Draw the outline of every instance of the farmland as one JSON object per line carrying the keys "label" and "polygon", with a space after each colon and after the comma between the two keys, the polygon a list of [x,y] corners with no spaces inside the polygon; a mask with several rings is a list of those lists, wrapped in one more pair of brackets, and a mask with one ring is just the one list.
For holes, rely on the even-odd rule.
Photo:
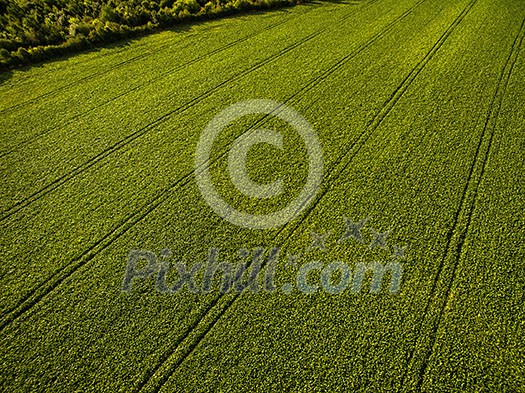
{"label": "farmland", "polygon": [[[525,84],[525,3],[518,0],[346,0],[339,2],[315,2],[288,8],[196,23],[7,73],[0,86],[2,196],[1,200],[0,385],[5,391],[374,391],[524,391],[525,381],[525,181]],[[300,113],[314,128],[323,150],[323,181],[314,199],[298,217],[274,229],[246,229],[224,220],[205,202],[195,178],[195,151],[203,131],[215,116],[232,104],[252,99],[273,100]],[[293,128],[275,117],[252,113],[228,125],[214,143],[209,168],[218,191],[230,205],[253,214],[266,214],[283,208],[300,193],[308,173],[308,151]],[[134,281],[129,293],[121,290],[130,250],[145,250],[190,264],[206,261],[210,248],[219,248],[219,257],[234,263],[257,248],[280,248],[274,292],[241,293],[213,291],[162,293],[154,276]],[[294,281],[298,266],[308,262],[389,262],[396,247],[404,247],[402,284],[399,293],[306,293],[280,291],[283,284]],[[243,195],[230,183],[226,157],[237,137],[260,128],[278,130],[284,137],[282,151],[259,144],[249,151],[247,168],[252,178],[263,184],[273,181],[277,172],[286,184],[284,196],[262,200]],[[365,223],[362,242],[345,237],[346,219]],[[374,248],[374,233],[388,233],[388,245]],[[323,247],[312,247],[312,234],[325,234]],[[286,262],[295,255],[298,265]]]}

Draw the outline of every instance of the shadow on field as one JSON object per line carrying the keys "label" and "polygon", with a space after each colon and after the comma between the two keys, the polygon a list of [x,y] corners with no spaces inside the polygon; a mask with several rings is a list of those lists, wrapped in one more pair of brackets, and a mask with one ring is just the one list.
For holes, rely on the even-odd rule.
{"label": "shadow on field", "polygon": [[0,72],[0,85],[1,85],[10,79],[12,75],[12,71],[10,70],[6,71],[4,71]]}
{"label": "shadow on field", "polygon": [[138,33],[132,36],[109,43],[104,43],[87,48],[82,50],[70,52],[37,62],[0,72],[0,85],[4,84],[12,77],[14,73],[24,73],[36,69],[43,69],[47,65],[66,60],[73,57],[84,54],[97,53],[109,49],[124,49],[132,46],[132,44],[147,36],[165,31],[182,32],[186,32],[191,30],[191,24],[186,23],[171,27],[143,33]]}
{"label": "shadow on field", "polygon": [[[108,49],[124,49],[127,47],[131,47],[133,43],[147,36],[164,32],[191,32],[193,28],[208,24],[213,21],[219,22],[236,18],[241,20],[253,15],[265,15],[271,13],[291,13],[290,6],[258,10],[250,10],[223,15],[216,17],[203,18],[198,20],[192,20],[182,21],[173,26],[160,28],[146,32],[136,33],[135,35],[109,43],[94,44],[93,47],[75,51],[37,62],[22,66],[13,68],[12,70],[5,70],[0,72],[0,85],[5,83],[16,73],[24,73],[33,69],[42,69],[46,66],[53,63],[63,61],[75,56],[83,54],[96,53]],[[216,28],[216,25],[211,25],[207,28],[201,29],[200,32],[207,31]],[[321,2],[315,1],[305,1],[305,4],[321,4]],[[338,2],[341,0],[326,0],[329,1]],[[345,0],[340,1],[345,3]]]}

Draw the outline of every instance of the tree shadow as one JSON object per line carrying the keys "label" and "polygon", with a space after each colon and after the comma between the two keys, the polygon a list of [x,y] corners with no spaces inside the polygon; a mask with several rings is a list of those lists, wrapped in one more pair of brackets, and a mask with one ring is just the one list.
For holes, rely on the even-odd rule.
{"label": "tree shadow", "polygon": [[168,27],[169,28],[156,29],[145,32],[136,32],[129,36],[124,38],[121,38],[111,42],[105,42],[97,44],[93,44],[89,47],[81,49],[71,50],[71,52],[53,55],[52,57],[38,61],[34,61],[29,64],[17,66],[7,70],[0,71],[0,86],[6,83],[15,73],[24,73],[31,70],[44,68],[50,64],[61,62],[80,55],[89,54],[95,54],[110,49],[122,49],[131,48],[133,44],[144,38],[144,37],[166,31],[181,32],[186,32],[191,29],[191,25],[186,23]]}
{"label": "tree shadow", "polygon": [[8,81],[12,76],[12,70],[6,70],[0,72],[0,85],[1,85]]}
{"label": "tree shadow", "polygon": [[[218,21],[234,19],[246,19],[251,16],[281,13],[290,14],[295,6],[289,5],[282,5],[265,9],[239,10],[218,15],[203,16],[197,19],[191,18],[187,20],[180,21],[171,26],[161,27],[142,32],[134,32],[128,37],[116,39],[115,41],[96,44],[86,48],[73,50],[69,53],[57,54],[49,58],[38,61],[34,61],[26,65],[16,66],[11,69],[0,71],[0,86],[4,84],[12,78],[14,74],[20,72],[24,73],[31,70],[44,68],[50,64],[61,62],[82,54],[90,54],[97,53],[111,49],[122,49],[131,48],[133,44],[145,37],[164,32],[185,33],[189,32],[198,27],[208,24],[213,21]],[[320,4],[328,2],[335,3],[346,3],[359,2],[359,0],[306,0],[303,4]],[[205,31],[215,28],[215,25],[210,25],[209,29],[202,29],[199,31]]]}

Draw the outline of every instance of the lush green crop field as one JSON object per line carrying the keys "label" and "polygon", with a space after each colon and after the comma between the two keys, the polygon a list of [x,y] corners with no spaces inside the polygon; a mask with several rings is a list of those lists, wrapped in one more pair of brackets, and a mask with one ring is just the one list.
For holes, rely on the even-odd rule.
{"label": "lush green crop field", "polygon": [[[345,0],[307,4],[285,9],[198,23],[2,75],[0,87],[1,171],[0,386],[3,391],[166,391],[344,391],[458,391],[525,392],[525,3],[520,0]],[[200,137],[212,119],[231,104],[251,99],[273,100],[294,109],[311,124],[322,146],[323,180],[315,197],[295,219],[271,229],[249,229],[227,222],[207,204],[196,181],[195,154]],[[221,197],[236,209],[255,214],[267,214],[284,208],[300,193],[309,175],[309,153],[297,131],[271,114],[249,114],[230,123],[215,140],[209,162],[210,175]],[[366,275],[362,291],[331,294],[321,288],[309,295],[294,285],[302,265],[315,261],[324,266],[339,260],[349,265],[396,262],[403,267],[399,292],[390,293],[385,279],[379,293],[368,293],[374,276]],[[274,291],[222,291],[219,273],[209,291],[191,292],[189,284],[178,291],[166,291],[178,280],[174,262],[205,263],[212,248],[219,248],[219,260],[248,268],[240,283],[259,262],[254,256],[262,248],[261,266],[268,271],[276,247]],[[259,143],[249,150],[246,170],[257,183],[271,183],[279,176],[285,184],[282,196],[262,199],[243,195],[230,180],[228,155],[240,135],[253,135],[257,129],[276,129],[283,137],[282,150]],[[146,250],[158,255],[158,272],[132,281],[130,291],[122,291],[131,250]],[[347,236],[347,221],[363,221],[362,238]],[[172,262],[163,284],[160,260]],[[319,272],[311,271],[308,283],[323,282]],[[201,270],[194,277],[198,287],[206,275]],[[325,235],[321,242],[311,242],[316,234]],[[378,243],[378,232],[386,235],[385,243]],[[265,269],[258,278],[262,289]]]}

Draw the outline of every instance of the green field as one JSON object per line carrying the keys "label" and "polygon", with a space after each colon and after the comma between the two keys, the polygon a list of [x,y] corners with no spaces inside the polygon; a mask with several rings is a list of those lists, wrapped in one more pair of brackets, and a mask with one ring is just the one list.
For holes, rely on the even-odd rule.
{"label": "green field", "polygon": [[[89,392],[282,391],[298,392],[407,391],[525,392],[525,2],[518,0],[344,0],[309,3],[288,8],[200,22],[7,73],[0,77],[1,232],[0,305],[0,390],[8,392],[39,391]],[[293,220],[274,229],[250,229],[231,224],[209,207],[196,183],[194,163],[197,144],[208,123],[226,107],[250,99],[271,99],[299,112],[314,128],[323,149],[324,177],[314,200]],[[218,192],[233,207],[252,214],[267,214],[286,207],[300,192],[309,171],[307,148],[292,127],[272,115],[252,114],[231,122],[214,142],[209,169]],[[161,293],[157,274],[133,281],[131,291],[122,291],[130,250],[148,250],[161,258],[161,249],[171,249],[171,262],[204,263],[211,248],[219,248],[219,260],[237,263],[251,258],[237,255],[245,248],[251,256],[261,246],[267,269],[272,248],[279,247],[274,292],[221,292],[219,274],[211,291]],[[311,261],[357,263],[398,261],[404,267],[399,293],[388,293],[386,279],[380,293],[369,293],[372,276],[366,276],[362,292],[304,294],[295,287],[289,294],[281,288],[295,280],[300,266]],[[257,183],[269,183],[280,177],[286,185],[282,196],[264,199],[244,196],[229,180],[228,153],[237,137],[260,128],[278,130],[284,138],[282,151],[261,143],[249,150],[247,171]],[[363,242],[345,236],[345,217],[354,222],[369,218],[362,232]],[[376,248],[374,233],[388,233],[387,244]],[[325,234],[324,247],[312,247],[312,234]],[[174,267],[167,273],[169,285],[177,281]],[[311,272],[308,282],[320,282],[319,273]],[[404,256],[395,252],[405,246]]]}

